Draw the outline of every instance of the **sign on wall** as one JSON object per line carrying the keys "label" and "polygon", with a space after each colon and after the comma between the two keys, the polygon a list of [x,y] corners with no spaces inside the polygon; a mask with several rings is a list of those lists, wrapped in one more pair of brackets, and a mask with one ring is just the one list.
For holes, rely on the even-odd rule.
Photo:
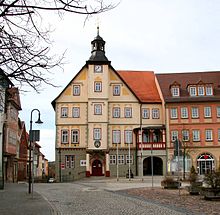
{"label": "sign on wall", "polygon": [[61,169],[65,169],[65,164],[63,163],[61,163]]}
{"label": "sign on wall", "polygon": [[86,166],[86,160],[80,160],[80,166]]}

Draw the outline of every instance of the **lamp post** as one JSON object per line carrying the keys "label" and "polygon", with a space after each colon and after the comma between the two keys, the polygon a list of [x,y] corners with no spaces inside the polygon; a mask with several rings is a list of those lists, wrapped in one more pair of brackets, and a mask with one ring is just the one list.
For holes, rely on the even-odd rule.
{"label": "lamp post", "polygon": [[141,141],[141,174],[140,174],[142,179],[142,183],[144,181],[143,176],[144,175],[143,172],[143,136],[142,131],[143,133],[142,123],[142,119],[143,115],[141,114],[143,114],[142,110],[143,112],[142,108],[142,104],[140,104],[140,130],[141,134],[139,136],[141,139],[140,138],[139,141],[140,144],[140,139]]}
{"label": "lamp post", "polygon": [[[33,196],[33,191],[34,175],[34,145],[35,143],[33,144],[34,141],[39,141],[39,132],[37,137],[36,135],[37,134],[33,132],[32,127],[32,123],[33,123],[32,119],[32,115],[34,111],[37,111],[38,113],[38,120],[34,123],[41,124],[43,123],[40,118],[40,111],[37,109],[33,109],[31,112],[30,120],[30,124],[29,139],[29,143],[30,141],[29,146],[29,187],[28,191],[30,195],[31,191],[31,181],[32,183],[32,198]],[[32,163],[32,168],[31,167],[31,148],[33,152]],[[31,168],[32,170],[31,172]],[[32,177],[32,181],[31,179]]]}
{"label": "lamp post", "polygon": [[131,143],[130,138],[128,143],[129,145],[129,182],[131,179],[131,159],[130,146]]}
{"label": "lamp post", "polygon": [[61,172],[62,174],[61,169],[61,149],[59,146],[58,150],[59,156],[59,182],[62,182],[62,177]]}
{"label": "lamp post", "polygon": [[117,181],[119,181],[119,172],[118,159],[118,153],[119,155],[118,149],[119,141],[116,141],[117,147]]}
{"label": "lamp post", "polygon": [[152,189],[154,185],[154,174],[153,161],[153,141],[151,144],[151,167],[152,181]]}
{"label": "lamp post", "polygon": [[142,123],[141,126],[141,136],[140,134],[141,140],[141,171],[142,183],[144,181],[143,176],[144,175],[143,172],[143,135],[142,131],[143,133],[142,127]]}

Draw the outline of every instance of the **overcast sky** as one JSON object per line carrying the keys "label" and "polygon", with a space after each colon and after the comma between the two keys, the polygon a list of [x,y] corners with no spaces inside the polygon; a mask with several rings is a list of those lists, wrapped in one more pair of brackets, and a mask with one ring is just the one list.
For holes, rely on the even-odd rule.
{"label": "overcast sky", "polygon": [[[62,86],[58,88],[53,88],[49,86],[43,86],[42,94],[37,94],[32,91],[21,95],[22,110],[20,113],[20,118],[25,121],[27,130],[29,130],[30,124],[30,113],[33,108],[38,108],[41,112],[43,124],[40,127],[33,123],[33,129],[41,129],[41,150],[49,161],[55,160],[55,115],[51,103],[59,94],[74,76],[84,65],[89,58],[91,53],[91,42],[96,35],[97,19],[99,20],[100,31],[100,35],[106,42],[106,55],[111,62],[112,66],[117,70],[136,70],[153,71],[156,73],[206,71],[218,71],[220,68],[219,52],[220,48],[220,0],[214,0],[121,0],[121,3],[114,10],[89,18],[84,27],[84,21],[85,17],[78,15],[65,15],[63,19],[47,14],[45,21],[50,23],[55,30],[51,35],[51,39],[54,41],[52,51],[57,54],[61,54],[66,50],[64,70],[54,70],[51,76],[54,84]],[[37,119],[37,113],[33,112],[33,120]],[[114,3],[118,0],[112,0]]]}

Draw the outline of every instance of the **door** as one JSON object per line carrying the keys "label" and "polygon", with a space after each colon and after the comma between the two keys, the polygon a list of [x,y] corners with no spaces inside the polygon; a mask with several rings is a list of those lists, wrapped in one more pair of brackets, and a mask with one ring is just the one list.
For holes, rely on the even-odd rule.
{"label": "door", "polygon": [[203,153],[205,154],[201,154],[197,159],[197,166],[199,174],[202,175],[207,173],[213,170],[214,170],[214,159],[212,155],[207,153]]}
{"label": "door", "polygon": [[103,175],[102,172],[102,165],[101,161],[96,159],[96,160],[93,161],[92,166],[92,176],[102,176]]}
{"label": "door", "polygon": [[[163,162],[161,158],[153,156],[153,175],[163,175]],[[151,161],[151,157],[147,157],[149,158],[145,158],[143,162],[143,174],[144,176],[151,175],[152,175],[152,168]]]}

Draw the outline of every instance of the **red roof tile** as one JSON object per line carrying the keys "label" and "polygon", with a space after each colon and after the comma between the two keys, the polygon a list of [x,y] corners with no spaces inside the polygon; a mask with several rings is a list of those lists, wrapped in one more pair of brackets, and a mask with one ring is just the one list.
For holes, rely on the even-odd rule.
{"label": "red roof tile", "polygon": [[[212,101],[218,100],[219,102],[220,96],[220,90],[219,86],[220,80],[220,72],[218,71],[214,71],[210,72],[196,72],[176,73],[172,73],[156,74],[163,96],[166,102],[170,102],[195,101]],[[198,83],[213,84],[214,90],[214,96],[206,96],[190,97],[189,94],[187,87],[188,87],[188,85],[200,84]],[[171,85],[175,82],[180,85],[180,97],[176,98],[172,97],[170,89]]]}
{"label": "red roof tile", "polygon": [[127,85],[130,89],[141,102],[146,103],[160,103],[161,101],[156,85],[155,81],[155,77],[154,72],[150,71],[117,71],[118,74],[121,78]]}

